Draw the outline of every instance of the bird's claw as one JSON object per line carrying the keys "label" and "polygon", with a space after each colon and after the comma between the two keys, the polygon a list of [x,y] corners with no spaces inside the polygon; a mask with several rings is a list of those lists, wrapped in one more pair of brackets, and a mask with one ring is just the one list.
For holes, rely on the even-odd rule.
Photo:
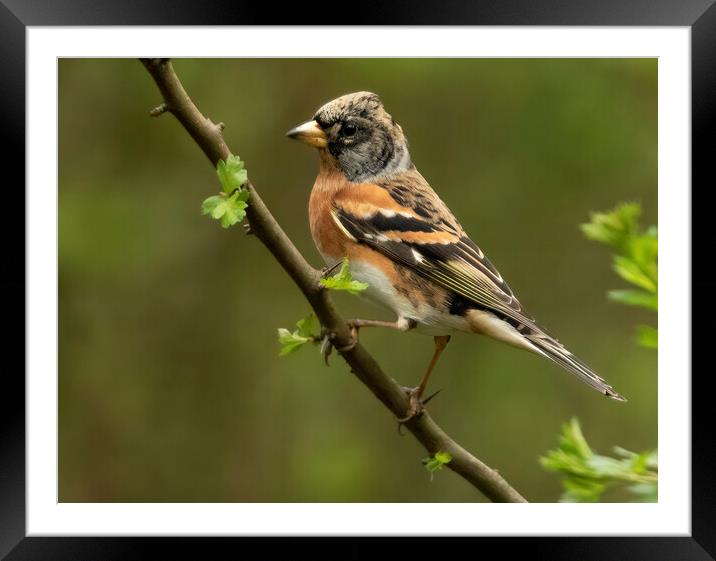
{"label": "bird's claw", "polygon": [[438,390],[426,398],[421,400],[420,387],[416,387],[414,388],[403,388],[409,399],[409,406],[405,416],[398,419],[398,432],[402,435],[402,426],[413,419],[421,416],[425,410],[425,405],[430,401],[438,394],[442,391],[442,389]]}
{"label": "bird's claw", "polygon": [[409,400],[409,405],[405,416],[398,419],[399,427],[422,414],[424,410],[424,403],[421,401],[419,393],[419,388],[404,388]]}
{"label": "bird's claw", "polygon": [[332,339],[334,334],[324,331],[321,335],[320,353],[323,357],[324,361],[327,366],[329,365],[329,357],[332,352],[333,348],[333,343]]}
{"label": "bird's claw", "polygon": [[348,344],[341,346],[335,345],[336,333],[333,331],[324,330],[321,334],[320,339],[320,353],[323,357],[327,366],[329,364],[328,359],[334,347],[340,352],[342,353],[351,351],[359,343],[358,334],[358,328],[352,324],[348,323],[351,334],[351,340]]}

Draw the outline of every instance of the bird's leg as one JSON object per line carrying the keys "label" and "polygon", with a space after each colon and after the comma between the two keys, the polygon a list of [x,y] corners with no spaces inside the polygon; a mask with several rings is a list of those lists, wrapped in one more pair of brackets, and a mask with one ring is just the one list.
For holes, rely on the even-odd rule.
{"label": "bird's leg", "polygon": [[347,321],[347,324],[351,332],[352,337],[352,341],[347,345],[338,349],[338,350],[343,352],[351,350],[356,346],[359,340],[359,329],[363,327],[383,327],[395,329],[403,331],[407,331],[413,328],[417,324],[412,320],[404,318],[400,318],[393,322],[381,320],[375,320],[353,319]]}
{"label": "bird's leg", "polygon": [[425,403],[435,395],[431,396],[425,401],[421,399],[427,386],[429,378],[440,356],[450,340],[450,336],[434,336],[435,350],[432,358],[428,366],[427,371],[417,387],[408,389],[407,392],[409,399],[409,407],[406,416],[398,420],[401,425],[422,413]]}
{"label": "bird's leg", "polygon": [[[394,322],[379,320],[351,319],[346,322],[350,330],[352,338],[350,342],[346,345],[341,347],[335,347],[341,352],[346,352],[352,350],[357,344],[359,339],[358,335],[360,327],[385,327],[395,329],[402,331],[409,331],[413,329],[417,326],[417,322],[413,319],[400,317]],[[333,341],[336,336],[335,332],[324,332],[321,336],[321,353],[328,364],[327,360],[333,347]]]}
{"label": "bird's leg", "polygon": [[401,318],[393,322],[380,320],[375,320],[353,319],[347,321],[347,323],[351,329],[358,329],[362,327],[385,327],[395,329],[402,331],[408,331],[416,327],[417,323],[413,320],[408,318]]}
{"label": "bird's leg", "polygon": [[349,344],[337,350],[342,351],[348,351],[355,347],[358,342],[359,336],[359,329],[363,327],[382,327],[394,329],[406,332],[412,330],[417,326],[417,322],[410,318],[400,317],[394,322],[378,320],[351,319],[346,322],[351,332],[353,339]]}

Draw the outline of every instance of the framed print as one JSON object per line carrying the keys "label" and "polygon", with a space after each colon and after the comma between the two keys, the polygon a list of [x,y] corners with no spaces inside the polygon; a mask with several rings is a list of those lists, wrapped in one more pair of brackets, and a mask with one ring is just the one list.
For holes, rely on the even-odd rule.
{"label": "framed print", "polygon": [[[302,548],[305,536],[360,537],[351,550],[356,557],[373,545],[372,536],[460,536],[492,541],[505,551],[562,559],[712,559],[714,552],[713,441],[707,429],[708,369],[693,367],[692,352],[708,331],[691,317],[691,293],[708,308],[709,275],[691,277],[692,259],[709,238],[691,198],[711,184],[707,137],[714,124],[716,10],[708,1],[671,5],[571,6],[500,5],[498,10],[449,1],[439,13],[424,3],[406,12],[396,3],[361,12],[353,26],[302,13],[274,15],[254,4],[188,6],[168,13],[151,3],[141,8],[6,2],[0,8],[3,50],[5,170],[25,169],[23,198],[24,224],[5,221],[6,237],[25,231],[25,247],[8,253],[6,289],[25,293],[22,336],[9,329],[7,356],[18,356],[24,338],[23,368],[8,369],[4,415],[0,552],[9,559],[138,559],[174,550],[204,556],[229,538],[259,538],[265,551]],[[326,556],[345,555],[342,539],[326,543]]]}

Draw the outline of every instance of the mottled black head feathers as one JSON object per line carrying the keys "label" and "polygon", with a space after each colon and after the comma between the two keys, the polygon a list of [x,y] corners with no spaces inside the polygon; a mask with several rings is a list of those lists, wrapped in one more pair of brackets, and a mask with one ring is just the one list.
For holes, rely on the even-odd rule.
{"label": "mottled black head feathers", "polygon": [[314,119],[325,133],[328,141],[327,150],[331,157],[335,159],[336,165],[350,181],[357,182],[365,181],[403,171],[412,167],[406,139],[401,128],[386,111],[378,95],[370,92],[358,92],[342,96],[322,106],[314,115]]}

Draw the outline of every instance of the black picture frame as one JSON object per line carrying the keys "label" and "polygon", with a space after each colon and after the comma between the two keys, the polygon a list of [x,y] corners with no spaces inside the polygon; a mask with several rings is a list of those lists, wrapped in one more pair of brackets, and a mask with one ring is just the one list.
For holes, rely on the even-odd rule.
{"label": "black picture frame", "polygon": [[[27,26],[66,25],[231,25],[285,24],[338,25],[344,24],[437,25],[689,26],[692,32],[692,256],[707,256],[711,238],[704,221],[697,220],[699,213],[709,213],[710,204],[704,199],[716,182],[710,138],[716,130],[716,5],[713,0],[603,0],[599,2],[573,1],[494,0],[481,2],[409,0],[361,4],[360,10],[322,0],[274,6],[241,0],[167,2],[160,0],[0,0],[0,153],[4,181],[3,197],[8,210],[0,222],[3,233],[3,285],[6,334],[2,338],[6,366],[1,377],[4,400],[0,412],[0,557],[10,560],[119,560],[175,557],[212,558],[221,547],[236,547],[235,539],[245,540],[241,547],[260,546],[263,556],[271,557],[281,550],[290,550],[294,556],[305,550],[322,557],[360,558],[386,543],[378,538],[351,539],[349,547],[344,539],[324,540],[319,550],[302,538],[141,538],[25,537],[25,387],[24,378],[25,308],[25,247],[9,242],[25,231],[24,212],[25,150],[25,38]],[[716,440],[712,437],[710,412],[712,367],[692,368],[692,532],[690,537],[575,537],[473,538],[499,549],[500,557],[518,555],[555,560],[713,560],[716,556],[716,488],[713,477],[716,472]],[[699,313],[692,316],[692,365],[698,349],[702,356],[709,347],[707,338],[712,335],[706,320],[700,330],[698,319],[709,318],[715,305],[709,296],[716,286],[709,259],[693,260],[692,293],[696,295]],[[444,544],[416,538],[400,544],[403,556],[412,554],[403,548],[414,548],[423,556],[448,554]]]}

